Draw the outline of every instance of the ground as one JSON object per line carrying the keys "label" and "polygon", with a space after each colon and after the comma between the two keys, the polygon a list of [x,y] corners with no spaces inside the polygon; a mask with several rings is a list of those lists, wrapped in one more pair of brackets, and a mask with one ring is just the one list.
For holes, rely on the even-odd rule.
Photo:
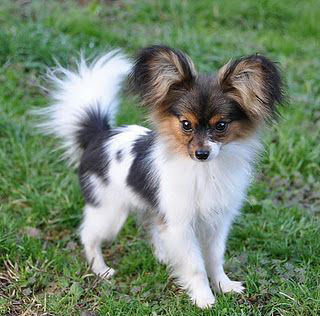
{"label": "ground", "polygon": [[[320,248],[319,235],[320,213],[320,61],[319,56],[320,8],[317,0],[302,1],[250,0],[153,1],[149,0],[89,1],[17,1],[3,0],[0,4],[0,261],[0,315],[320,315]],[[232,278],[244,281],[247,289],[243,295],[220,295],[213,310],[201,311],[190,303],[186,295],[169,280],[166,268],[156,262],[142,232],[131,218],[115,243],[105,249],[104,254],[108,263],[117,269],[117,274],[111,282],[102,281],[92,275],[85,262],[77,234],[83,202],[78,186],[76,172],[59,159],[60,151],[54,151],[56,140],[38,134],[30,109],[44,106],[47,102],[44,77],[47,67],[53,67],[57,61],[63,65],[70,65],[81,50],[88,56],[93,56],[113,47],[122,47],[129,55],[147,44],[164,43],[183,50],[191,56],[201,72],[212,73],[231,58],[258,52],[278,61],[283,70],[287,88],[287,105],[282,108],[278,123],[269,128],[263,136],[266,146],[241,216],[235,224],[230,237],[226,257],[226,271]],[[144,123],[141,111],[137,109],[135,100],[126,99],[118,123]]]}

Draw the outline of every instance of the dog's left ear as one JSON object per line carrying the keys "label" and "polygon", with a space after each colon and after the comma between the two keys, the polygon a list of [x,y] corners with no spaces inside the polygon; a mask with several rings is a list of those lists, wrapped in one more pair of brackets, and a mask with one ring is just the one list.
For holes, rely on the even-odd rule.
{"label": "dog's left ear", "polygon": [[228,63],[219,70],[218,77],[218,82],[224,93],[228,95],[232,100],[236,101],[245,112],[249,118],[258,123],[266,121],[273,118],[276,113],[276,104],[282,102],[283,98],[282,82],[280,72],[276,64],[265,57],[258,55],[252,55],[254,56],[245,57]]}
{"label": "dog's left ear", "polygon": [[174,50],[166,46],[155,45],[141,50],[137,57],[129,78],[130,85],[133,91],[140,95],[142,104],[148,107],[158,107],[166,101],[172,91],[172,93],[190,88],[196,76],[196,72],[193,64],[190,58],[185,54],[177,50]]}

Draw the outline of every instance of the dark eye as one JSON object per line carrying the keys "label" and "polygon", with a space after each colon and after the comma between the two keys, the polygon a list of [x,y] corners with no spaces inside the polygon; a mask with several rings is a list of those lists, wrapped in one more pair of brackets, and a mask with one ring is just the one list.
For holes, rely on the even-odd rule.
{"label": "dark eye", "polygon": [[218,132],[223,132],[227,129],[228,125],[228,123],[223,121],[218,122],[215,126],[215,130]]}
{"label": "dark eye", "polygon": [[182,128],[183,130],[188,132],[192,131],[192,126],[191,122],[187,120],[183,120],[182,122],[181,120]]}

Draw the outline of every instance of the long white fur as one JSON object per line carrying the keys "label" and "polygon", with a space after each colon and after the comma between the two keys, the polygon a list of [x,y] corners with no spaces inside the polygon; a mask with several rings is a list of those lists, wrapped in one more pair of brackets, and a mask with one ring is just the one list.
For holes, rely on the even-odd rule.
{"label": "long white fur", "polygon": [[118,50],[114,50],[97,59],[89,67],[84,58],[81,58],[76,73],[62,67],[59,67],[49,73],[48,78],[54,87],[51,96],[53,103],[48,107],[38,111],[38,114],[46,116],[46,118],[40,126],[43,132],[57,136],[61,141],[61,146],[65,151],[64,157],[71,164],[77,165],[81,155],[82,151],[77,143],[76,137],[81,121],[89,108],[93,109],[98,108],[102,114],[107,113],[111,123],[113,123],[118,107],[119,100],[117,96],[124,78],[128,73],[131,68],[131,62]]}
{"label": "long white fur", "polygon": [[[242,204],[251,178],[253,163],[260,146],[259,138],[255,136],[249,139],[215,147],[215,155],[209,162],[198,162],[186,157],[178,156],[171,152],[165,141],[159,136],[150,156],[155,162],[154,170],[149,170],[152,177],[160,176],[160,185],[158,194],[159,206],[156,212],[146,212],[148,206],[127,184],[126,180],[134,157],[131,150],[134,142],[138,137],[147,133],[149,129],[134,125],[120,128],[120,132],[105,142],[104,149],[108,157],[114,157],[120,149],[124,158],[119,161],[112,159],[109,165],[108,176],[109,181],[107,185],[94,175],[90,176],[91,183],[94,187],[95,197],[99,202],[99,206],[86,205],[80,232],[82,242],[85,248],[87,259],[96,274],[108,277],[115,272],[104,263],[101,251],[102,241],[110,241],[114,239],[124,223],[131,210],[145,214],[159,214],[159,218],[154,217],[151,232],[151,237],[156,255],[160,262],[167,264],[176,280],[187,292],[194,303],[203,308],[212,306],[216,302],[209,284],[217,291],[226,292],[243,292],[242,282],[231,281],[223,271],[223,259],[227,237],[230,227]],[[46,127],[53,133],[62,138],[70,161],[74,162],[73,155],[79,156],[79,151],[74,136],[84,109],[95,104],[100,104],[102,111],[110,111],[114,113],[118,101],[116,97],[121,81],[130,68],[130,64],[121,54],[108,53],[89,67],[81,61],[78,75],[61,68],[63,79],[54,78],[59,90],[53,94],[56,101],[48,111],[50,120]],[[165,218],[165,225],[160,219]]]}

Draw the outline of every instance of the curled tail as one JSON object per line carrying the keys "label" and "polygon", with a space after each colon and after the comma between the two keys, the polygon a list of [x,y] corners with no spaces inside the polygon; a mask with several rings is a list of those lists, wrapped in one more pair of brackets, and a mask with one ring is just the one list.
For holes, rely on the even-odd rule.
{"label": "curled tail", "polygon": [[46,118],[40,125],[44,133],[54,135],[61,140],[61,146],[64,150],[64,157],[72,164],[77,165],[83,151],[88,145],[90,141],[99,133],[110,128],[114,121],[119,106],[118,94],[123,80],[127,75],[131,68],[131,64],[126,57],[118,51],[111,51],[98,59],[88,66],[82,57],[79,63],[77,71],[73,72],[61,67],[51,72],[49,76],[50,81],[52,81],[54,88],[51,94],[53,101],[51,105],[46,108],[39,110],[38,114],[42,115]]}

